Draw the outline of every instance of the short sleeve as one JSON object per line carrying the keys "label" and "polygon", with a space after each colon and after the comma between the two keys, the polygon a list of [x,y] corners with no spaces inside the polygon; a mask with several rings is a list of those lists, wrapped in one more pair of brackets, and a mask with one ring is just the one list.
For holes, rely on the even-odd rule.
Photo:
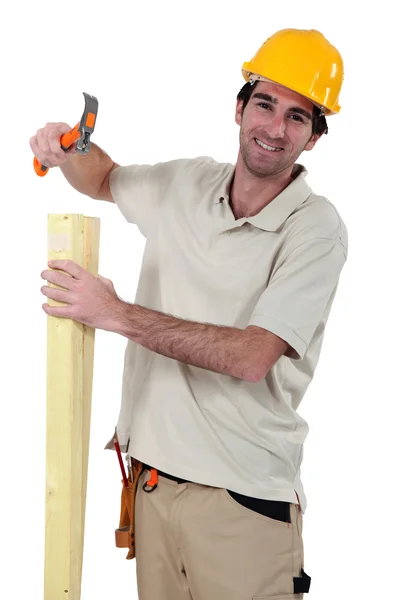
{"label": "short sleeve", "polygon": [[142,234],[146,237],[157,219],[158,213],[162,203],[167,200],[174,182],[183,166],[184,160],[177,160],[151,165],[139,165],[119,166],[110,173],[110,190],[115,203],[127,221],[138,226]]}
{"label": "short sleeve", "polygon": [[273,333],[286,341],[294,350],[287,354],[290,358],[297,359],[303,358],[332,296],[336,290],[341,272],[347,258],[347,250],[340,239],[314,238],[303,243],[295,249],[278,265],[254,309],[248,325],[256,325]]}

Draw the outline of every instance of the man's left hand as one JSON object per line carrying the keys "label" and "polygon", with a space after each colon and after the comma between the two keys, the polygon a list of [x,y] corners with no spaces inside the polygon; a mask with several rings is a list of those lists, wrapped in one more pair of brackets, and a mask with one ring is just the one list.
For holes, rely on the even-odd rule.
{"label": "man's left hand", "polygon": [[66,303],[66,306],[51,306],[46,303],[41,306],[48,315],[72,319],[91,327],[112,331],[117,320],[123,302],[116,294],[113,283],[108,279],[101,276],[96,277],[72,260],[52,260],[47,263],[51,270],[46,270],[41,273],[41,277],[50,283],[60,286],[63,290],[45,285],[40,290],[46,297],[59,302]]}

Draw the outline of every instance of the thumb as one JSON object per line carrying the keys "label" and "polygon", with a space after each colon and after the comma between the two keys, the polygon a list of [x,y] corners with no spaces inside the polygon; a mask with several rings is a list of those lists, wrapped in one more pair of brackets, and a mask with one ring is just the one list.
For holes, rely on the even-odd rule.
{"label": "thumb", "polygon": [[76,146],[76,142],[75,142],[67,149],[66,153],[69,154],[77,154]]}

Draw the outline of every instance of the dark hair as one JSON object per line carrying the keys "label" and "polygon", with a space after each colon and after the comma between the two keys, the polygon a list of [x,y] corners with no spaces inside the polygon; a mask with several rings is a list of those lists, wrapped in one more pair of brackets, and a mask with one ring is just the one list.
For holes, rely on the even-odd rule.
{"label": "dark hair", "polygon": [[[312,124],[312,135],[317,134],[317,135],[324,134],[328,134],[328,127],[325,116],[323,115],[318,107],[314,105],[313,109]],[[247,104],[250,99],[253,92],[259,81],[255,81],[252,85],[249,81],[242,87],[237,96],[237,100],[243,100],[242,114]]]}

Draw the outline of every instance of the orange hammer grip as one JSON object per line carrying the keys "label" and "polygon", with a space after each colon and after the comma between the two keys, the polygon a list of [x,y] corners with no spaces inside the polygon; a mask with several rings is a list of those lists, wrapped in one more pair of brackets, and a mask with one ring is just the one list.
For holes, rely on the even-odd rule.
{"label": "orange hammer grip", "polygon": [[49,168],[41,164],[35,156],[33,160],[34,169],[37,175],[41,177],[45,176],[47,173],[49,169]]}
{"label": "orange hammer grip", "polygon": [[76,140],[78,140],[81,135],[80,131],[79,130],[80,123],[78,123],[71,131],[65,134],[61,137],[61,146],[63,150],[67,150]]}

